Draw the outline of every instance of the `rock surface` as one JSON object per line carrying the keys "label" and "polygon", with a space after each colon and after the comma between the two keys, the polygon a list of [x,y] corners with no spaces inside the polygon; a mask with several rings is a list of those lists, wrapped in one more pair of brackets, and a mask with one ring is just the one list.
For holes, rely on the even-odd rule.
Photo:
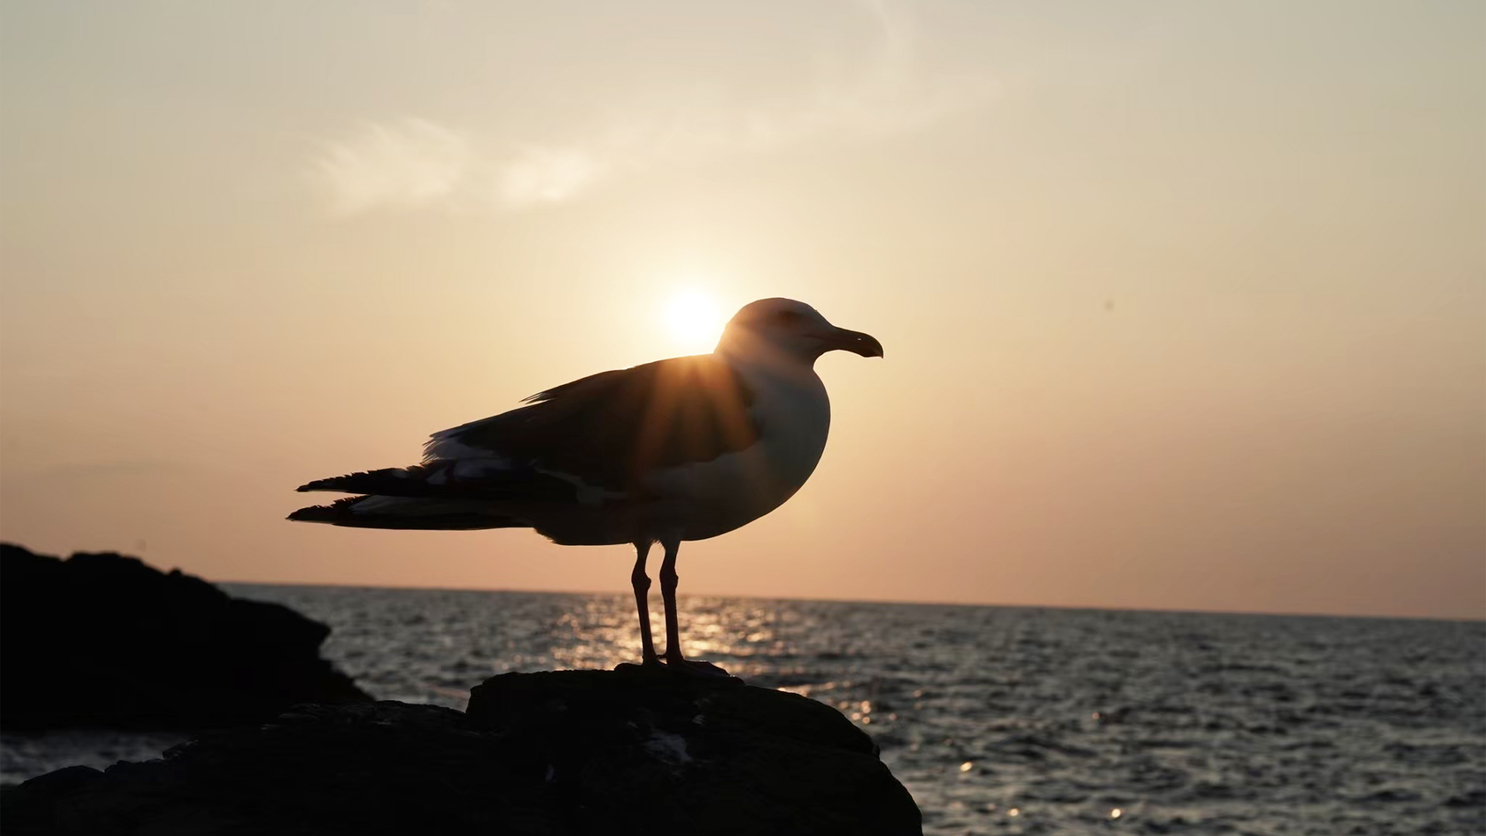
{"label": "rock surface", "polygon": [[281,605],[235,599],[201,579],[173,571],[165,574],[132,557],[79,553],[64,561],[0,543],[0,725],[11,730],[86,726],[161,730],[200,728],[266,720],[300,702],[332,703],[365,702],[372,699],[319,656],[319,648],[330,629]]}
{"label": "rock surface", "polygon": [[870,738],[829,706],[796,695],[746,686],[736,679],[700,679],[636,670],[504,674],[474,689],[468,712],[391,702],[334,707],[302,706],[263,727],[205,734],[154,762],[115,765],[105,772],[79,767],[56,771],[0,793],[0,829],[9,834],[394,834],[421,833],[544,834],[920,834],[919,809],[882,763]]}

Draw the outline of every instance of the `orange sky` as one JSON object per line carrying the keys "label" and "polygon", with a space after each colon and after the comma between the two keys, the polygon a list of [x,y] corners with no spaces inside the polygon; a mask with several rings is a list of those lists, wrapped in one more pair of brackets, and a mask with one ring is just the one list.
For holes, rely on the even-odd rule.
{"label": "orange sky", "polygon": [[0,537],[46,552],[119,549],[214,579],[528,589],[627,590],[627,549],[560,549],[527,532],[444,533],[360,531],[284,523],[306,479],[416,460],[427,433],[508,408],[530,393],[593,371],[706,349],[719,321],[676,330],[672,310],[684,296],[717,321],[754,297],[789,295],[884,341],[885,362],[832,354],[817,366],[833,398],[834,432],[816,476],[785,508],[735,533],[682,550],[682,592],[1082,606],[1486,617],[1486,5],[1464,2],[882,4],[844,1],[762,7],[665,2],[570,5],[346,2],[309,4],[5,2],[0,13]]}

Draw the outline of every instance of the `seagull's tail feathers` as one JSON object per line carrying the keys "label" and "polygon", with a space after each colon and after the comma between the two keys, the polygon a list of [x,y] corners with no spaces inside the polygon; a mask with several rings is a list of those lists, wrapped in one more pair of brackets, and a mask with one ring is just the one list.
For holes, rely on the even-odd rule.
{"label": "seagull's tail feathers", "polygon": [[386,468],[315,480],[298,487],[298,492],[325,491],[365,494],[379,494],[389,496],[429,496],[443,486],[444,480],[429,481],[438,471],[428,466],[416,465],[404,468]]}
{"label": "seagull's tail feathers", "polygon": [[525,527],[530,523],[494,511],[490,502],[478,500],[462,500],[376,495],[345,497],[327,505],[305,507],[291,513],[287,519],[294,521],[317,522],[349,527],[426,530],[466,530]]}
{"label": "seagull's tail feathers", "polygon": [[452,500],[483,500],[489,502],[571,502],[577,497],[574,482],[525,466],[515,466],[507,459],[492,457],[488,458],[438,459],[405,468],[387,468],[316,480],[300,486],[299,492],[326,491],[394,497]]}

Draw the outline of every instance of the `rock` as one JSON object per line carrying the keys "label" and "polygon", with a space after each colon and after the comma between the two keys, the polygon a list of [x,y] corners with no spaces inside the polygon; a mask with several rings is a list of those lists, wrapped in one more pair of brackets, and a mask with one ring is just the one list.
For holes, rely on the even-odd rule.
{"label": "rock", "polygon": [[112,554],[79,553],[66,560],[34,554],[18,546],[0,543],[0,723],[8,730],[68,727],[96,727],[162,730],[191,729],[265,720],[300,702],[334,703],[363,702],[372,699],[318,655],[330,629],[281,605],[233,598],[205,581],[179,572],[163,573],[135,558]]}
{"label": "rock", "polygon": [[660,672],[566,671],[496,676],[474,689],[468,712],[390,702],[332,707],[302,706],[263,727],[209,733],[168,752],[163,760],[92,770],[61,770],[0,792],[0,830],[7,834],[359,834],[455,833],[510,834],[921,834],[919,810],[878,758],[872,740],[832,708],[797,695],[746,686],[734,679],[693,679]]}

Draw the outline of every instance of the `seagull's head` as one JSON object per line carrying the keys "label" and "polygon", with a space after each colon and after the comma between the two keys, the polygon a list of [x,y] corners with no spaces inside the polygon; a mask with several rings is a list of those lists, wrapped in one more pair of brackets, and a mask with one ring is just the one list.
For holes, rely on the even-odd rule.
{"label": "seagull's head", "polygon": [[771,298],[752,302],[740,309],[725,327],[717,348],[718,353],[737,356],[767,356],[801,362],[809,366],[824,353],[834,350],[850,351],[864,357],[884,357],[884,350],[878,340],[867,334],[834,326],[812,307],[801,302],[782,298]]}

